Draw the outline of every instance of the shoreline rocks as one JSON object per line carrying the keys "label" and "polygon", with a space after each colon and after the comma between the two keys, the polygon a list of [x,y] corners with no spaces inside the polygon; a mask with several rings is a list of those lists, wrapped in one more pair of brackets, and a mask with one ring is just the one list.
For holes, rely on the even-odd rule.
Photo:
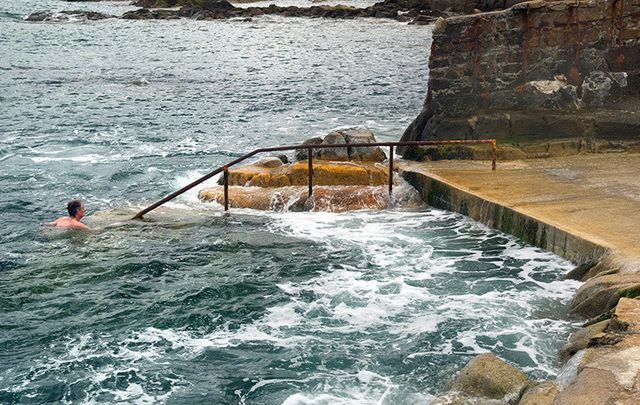
{"label": "shoreline rocks", "polygon": [[51,12],[47,11],[35,12],[26,17],[25,21],[34,22],[58,22],[75,20],[76,21],[97,21],[112,18],[116,18],[115,16],[98,12],[82,10],[67,10],[69,11]]}
{"label": "shoreline rocks", "polygon": [[[129,20],[173,20],[183,18],[199,20],[213,20],[239,18],[246,19],[264,15],[279,15],[285,17],[331,18],[336,19],[371,18],[387,18],[415,24],[429,24],[439,17],[449,15],[449,11],[442,11],[436,8],[431,8],[430,3],[420,0],[386,0],[365,8],[358,8],[347,5],[316,5],[308,7],[286,6],[279,6],[272,4],[266,7],[237,7],[225,0],[191,0],[187,1],[171,0],[138,0],[132,4],[142,7],[136,10],[128,11],[119,17],[113,16],[106,16],[102,18],[119,18]],[[57,13],[53,12],[37,12],[27,17],[27,21],[51,21]],[[96,15],[101,13],[85,12],[87,19],[97,19]],[[61,12],[65,13],[77,13],[75,12]]]}

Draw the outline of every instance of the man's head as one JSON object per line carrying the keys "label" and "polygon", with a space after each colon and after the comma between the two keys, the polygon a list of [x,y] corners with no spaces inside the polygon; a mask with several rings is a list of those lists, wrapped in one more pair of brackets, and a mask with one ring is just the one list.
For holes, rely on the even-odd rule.
{"label": "man's head", "polygon": [[85,210],[84,204],[83,204],[81,200],[71,200],[67,205],[67,209],[70,217],[74,218],[78,220],[82,218],[84,216]]}

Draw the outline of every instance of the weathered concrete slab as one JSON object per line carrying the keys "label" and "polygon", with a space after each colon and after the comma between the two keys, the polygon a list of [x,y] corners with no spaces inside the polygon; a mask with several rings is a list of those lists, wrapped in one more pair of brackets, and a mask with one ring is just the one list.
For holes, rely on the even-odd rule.
{"label": "weathered concrete slab", "polygon": [[518,236],[524,240],[578,262],[602,255],[607,249],[626,259],[625,263],[631,267],[637,266],[640,253],[640,154],[593,154],[550,159],[541,159],[498,163],[498,170],[491,172],[489,163],[476,161],[452,161],[422,162],[402,161],[398,164],[406,179],[420,190],[424,200],[433,206],[462,213],[490,226]]}

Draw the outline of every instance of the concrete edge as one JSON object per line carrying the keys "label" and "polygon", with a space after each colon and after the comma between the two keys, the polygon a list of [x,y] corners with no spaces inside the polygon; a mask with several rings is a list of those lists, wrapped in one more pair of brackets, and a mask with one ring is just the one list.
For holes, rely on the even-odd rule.
{"label": "concrete edge", "polygon": [[549,223],[520,211],[491,200],[481,197],[452,185],[435,176],[409,170],[404,170],[399,173],[407,182],[417,189],[422,199],[430,206],[462,214],[490,227],[515,236],[524,241],[533,245],[550,251],[578,264],[600,259],[611,251],[602,243],[590,240],[561,228],[556,224]]}

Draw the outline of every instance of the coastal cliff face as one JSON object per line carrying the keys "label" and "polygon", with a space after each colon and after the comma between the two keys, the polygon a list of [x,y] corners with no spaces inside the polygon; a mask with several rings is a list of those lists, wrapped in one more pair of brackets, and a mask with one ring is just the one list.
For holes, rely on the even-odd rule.
{"label": "coastal cliff face", "polygon": [[[423,111],[405,131],[402,140],[459,139],[496,138],[500,141],[530,146],[526,152],[537,153],[548,151],[550,141],[563,140],[572,152],[637,148],[640,144],[640,54],[640,0],[591,1],[535,1],[521,2],[506,10],[440,19],[436,23],[429,67],[430,77]],[[532,146],[547,143],[546,149]],[[405,157],[411,157],[411,151],[405,151]]]}

